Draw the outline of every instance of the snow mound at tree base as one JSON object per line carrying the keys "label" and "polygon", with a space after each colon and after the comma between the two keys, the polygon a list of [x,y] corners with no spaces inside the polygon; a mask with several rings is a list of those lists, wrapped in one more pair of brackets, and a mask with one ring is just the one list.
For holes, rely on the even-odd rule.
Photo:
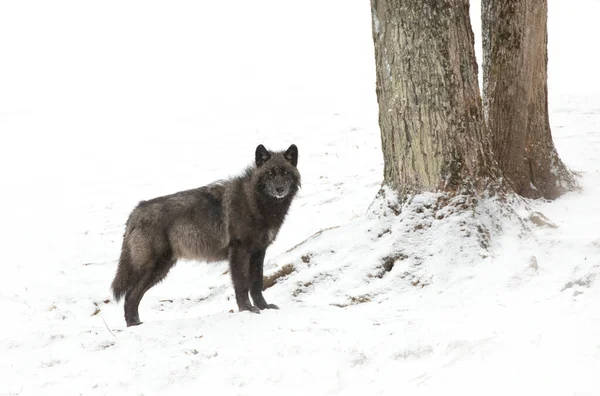
{"label": "snow mound at tree base", "polygon": [[[512,238],[515,243],[531,235],[526,202],[515,197],[503,198],[487,197],[482,199],[464,195],[451,196],[440,193],[423,193],[401,203],[394,192],[384,186],[364,216],[356,218],[347,224],[320,232],[266,264],[267,294],[291,296],[292,302],[306,304],[326,304],[340,307],[396,299],[400,293],[431,294],[442,293],[456,286],[464,287],[461,281],[471,279],[480,271],[493,265],[503,253],[505,238]],[[516,271],[528,267],[531,256],[515,260],[511,267]]]}

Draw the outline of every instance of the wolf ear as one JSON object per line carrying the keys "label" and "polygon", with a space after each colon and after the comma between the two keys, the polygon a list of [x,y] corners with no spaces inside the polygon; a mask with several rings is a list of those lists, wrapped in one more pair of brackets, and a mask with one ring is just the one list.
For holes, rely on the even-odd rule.
{"label": "wolf ear", "polygon": [[265,147],[261,144],[257,146],[255,153],[255,158],[256,166],[259,167],[269,160],[271,157],[271,155]]}
{"label": "wolf ear", "polygon": [[292,144],[286,151],[284,154],[284,158],[289,162],[295,167],[297,166],[298,158],[298,149],[296,145]]}

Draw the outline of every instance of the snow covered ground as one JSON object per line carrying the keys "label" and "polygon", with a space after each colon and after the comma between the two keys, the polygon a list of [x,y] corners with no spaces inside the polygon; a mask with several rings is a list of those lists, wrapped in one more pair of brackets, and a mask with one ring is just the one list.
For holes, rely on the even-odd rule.
{"label": "snow covered ground", "polygon": [[[385,200],[374,201],[382,176],[369,5],[367,1],[235,2],[5,2],[0,5],[0,161],[3,191],[0,201],[4,273],[0,278],[0,395],[132,395],[217,393],[222,395],[279,394],[395,395],[399,394],[600,395],[600,286],[600,82],[596,79],[600,58],[593,49],[600,30],[594,18],[600,11],[598,0],[550,1],[549,35],[551,124],[559,152],[566,164],[581,173],[582,192],[571,193],[551,203],[533,202],[530,209],[544,213],[557,227],[537,227],[525,219],[526,233],[512,214],[499,219],[491,201],[482,203],[478,218],[444,212],[444,222],[430,219],[436,211],[433,195],[424,195],[403,210],[414,215],[399,222]],[[281,311],[237,314],[226,263],[179,262],[165,282],[148,291],[140,307],[142,326],[126,329],[120,304],[112,302],[109,287],[114,274],[126,215],[139,200],[200,185],[236,173],[252,160],[257,143],[279,150],[293,142],[299,146],[303,187],[279,236],[267,254],[267,276],[285,267],[294,270],[264,293]],[[489,250],[482,249],[478,224],[491,230]],[[479,29],[477,5],[473,4],[473,27]],[[292,249],[318,231],[335,227]]]}

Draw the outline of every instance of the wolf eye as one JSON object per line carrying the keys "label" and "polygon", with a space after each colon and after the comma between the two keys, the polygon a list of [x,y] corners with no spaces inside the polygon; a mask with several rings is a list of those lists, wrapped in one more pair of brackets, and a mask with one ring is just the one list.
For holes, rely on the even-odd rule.
{"label": "wolf eye", "polygon": [[274,176],[274,171],[272,170],[270,170],[269,173],[270,176]]}
{"label": "wolf eye", "polygon": [[288,175],[289,173],[287,170],[283,172],[284,175]]}

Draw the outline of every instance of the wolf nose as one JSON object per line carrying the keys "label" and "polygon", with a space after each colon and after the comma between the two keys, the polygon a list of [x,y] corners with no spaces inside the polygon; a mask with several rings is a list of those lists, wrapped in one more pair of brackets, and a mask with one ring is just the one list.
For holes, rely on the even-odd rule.
{"label": "wolf nose", "polygon": [[281,194],[282,192],[283,194],[284,190],[282,187],[278,187],[277,189],[276,187],[276,192]]}

